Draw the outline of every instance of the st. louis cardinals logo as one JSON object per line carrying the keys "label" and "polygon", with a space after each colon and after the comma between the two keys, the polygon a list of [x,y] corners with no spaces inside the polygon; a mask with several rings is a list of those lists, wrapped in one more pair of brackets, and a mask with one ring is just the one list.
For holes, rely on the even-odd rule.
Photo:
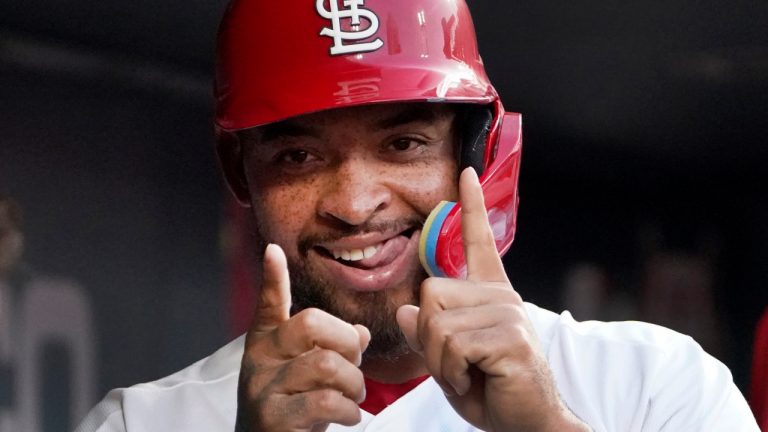
{"label": "st. louis cardinals logo", "polygon": [[[382,47],[384,43],[380,38],[367,42],[360,42],[375,35],[379,27],[379,20],[377,15],[370,10],[364,8],[364,0],[343,0],[343,5],[346,9],[339,10],[338,0],[316,0],[316,9],[319,15],[331,21],[331,27],[324,27],[319,35],[331,37],[334,42],[330,49],[330,55],[336,55],[369,52],[374,51]],[[345,27],[349,30],[342,30],[342,19],[351,20]],[[361,19],[367,21],[367,26],[361,29]],[[330,7],[329,11],[325,6],[326,2]]]}

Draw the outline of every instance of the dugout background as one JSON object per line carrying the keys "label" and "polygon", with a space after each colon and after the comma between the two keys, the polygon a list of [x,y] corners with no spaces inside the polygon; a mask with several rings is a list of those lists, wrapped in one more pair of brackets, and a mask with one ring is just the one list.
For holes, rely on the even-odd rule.
{"label": "dugout background", "polygon": [[[524,113],[524,146],[518,238],[505,260],[514,284],[526,299],[558,311],[566,301],[563,292],[581,270],[593,271],[618,306],[634,318],[653,319],[654,304],[682,304],[700,299],[670,299],[651,288],[677,278],[699,281],[700,295],[713,297],[700,312],[717,324],[718,356],[730,366],[740,387],[746,391],[754,325],[768,302],[768,174],[768,3],[759,0],[703,1],[587,2],[507,2],[470,0],[484,62],[508,110]],[[90,406],[110,388],[156,379],[203,357],[232,337],[221,232],[226,216],[224,196],[213,157],[210,88],[214,35],[224,1],[0,0],[0,191],[16,198],[24,209],[26,248],[23,268],[29,275],[70,284],[91,313],[93,393],[84,393]],[[0,432],[12,425],[31,432],[69,430],[82,413],[70,406],[77,386],[66,373],[73,362],[66,345],[54,345],[41,369],[63,371],[63,375],[40,372],[45,398],[31,402],[20,396],[26,381],[17,357],[0,358]],[[24,286],[18,285],[10,319],[19,321]],[[38,412],[39,424],[23,426],[24,413]]]}

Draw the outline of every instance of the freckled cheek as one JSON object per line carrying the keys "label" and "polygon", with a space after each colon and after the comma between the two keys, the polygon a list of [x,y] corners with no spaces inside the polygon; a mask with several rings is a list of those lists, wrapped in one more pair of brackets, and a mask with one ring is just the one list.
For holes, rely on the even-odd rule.
{"label": "freckled cheek", "polygon": [[442,200],[449,200],[454,201],[458,200],[458,177],[456,164],[452,161],[448,161],[441,163],[434,163],[417,170],[412,169],[402,173],[399,188],[403,196],[417,211],[425,216]]}
{"label": "freckled cheek", "polygon": [[296,255],[298,240],[307,221],[314,217],[313,196],[313,190],[299,187],[270,187],[253,194],[253,210],[259,226],[260,233],[267,241],[280,244],[289,255]]}

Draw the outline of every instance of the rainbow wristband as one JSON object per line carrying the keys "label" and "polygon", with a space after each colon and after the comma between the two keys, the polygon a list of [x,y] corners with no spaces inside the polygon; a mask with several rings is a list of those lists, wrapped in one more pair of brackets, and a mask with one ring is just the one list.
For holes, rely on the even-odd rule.
{"label": "rainbow wristband", "polygon": [[437,266],[436,257],[438,238],[444,222],[447,216],[456,205],[456,202],[446,201],[441,201],[431,212],[425,222],[419,240],[419,258],[423,267],[430,276],[435,277],[446,277],[445,273]]}

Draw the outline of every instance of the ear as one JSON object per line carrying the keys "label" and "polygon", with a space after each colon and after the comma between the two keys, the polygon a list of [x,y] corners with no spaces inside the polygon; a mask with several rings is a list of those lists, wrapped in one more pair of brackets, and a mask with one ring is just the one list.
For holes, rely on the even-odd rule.
{"label": "ear", "polygon": [[251,203],[248,183],[244,166],[244,147],[241,143],[239,137],[235,133],[223,131],[216,131],[216,150],[221,171],[229,189],[232,193],[240,205],[244,207],[250,207]]}

